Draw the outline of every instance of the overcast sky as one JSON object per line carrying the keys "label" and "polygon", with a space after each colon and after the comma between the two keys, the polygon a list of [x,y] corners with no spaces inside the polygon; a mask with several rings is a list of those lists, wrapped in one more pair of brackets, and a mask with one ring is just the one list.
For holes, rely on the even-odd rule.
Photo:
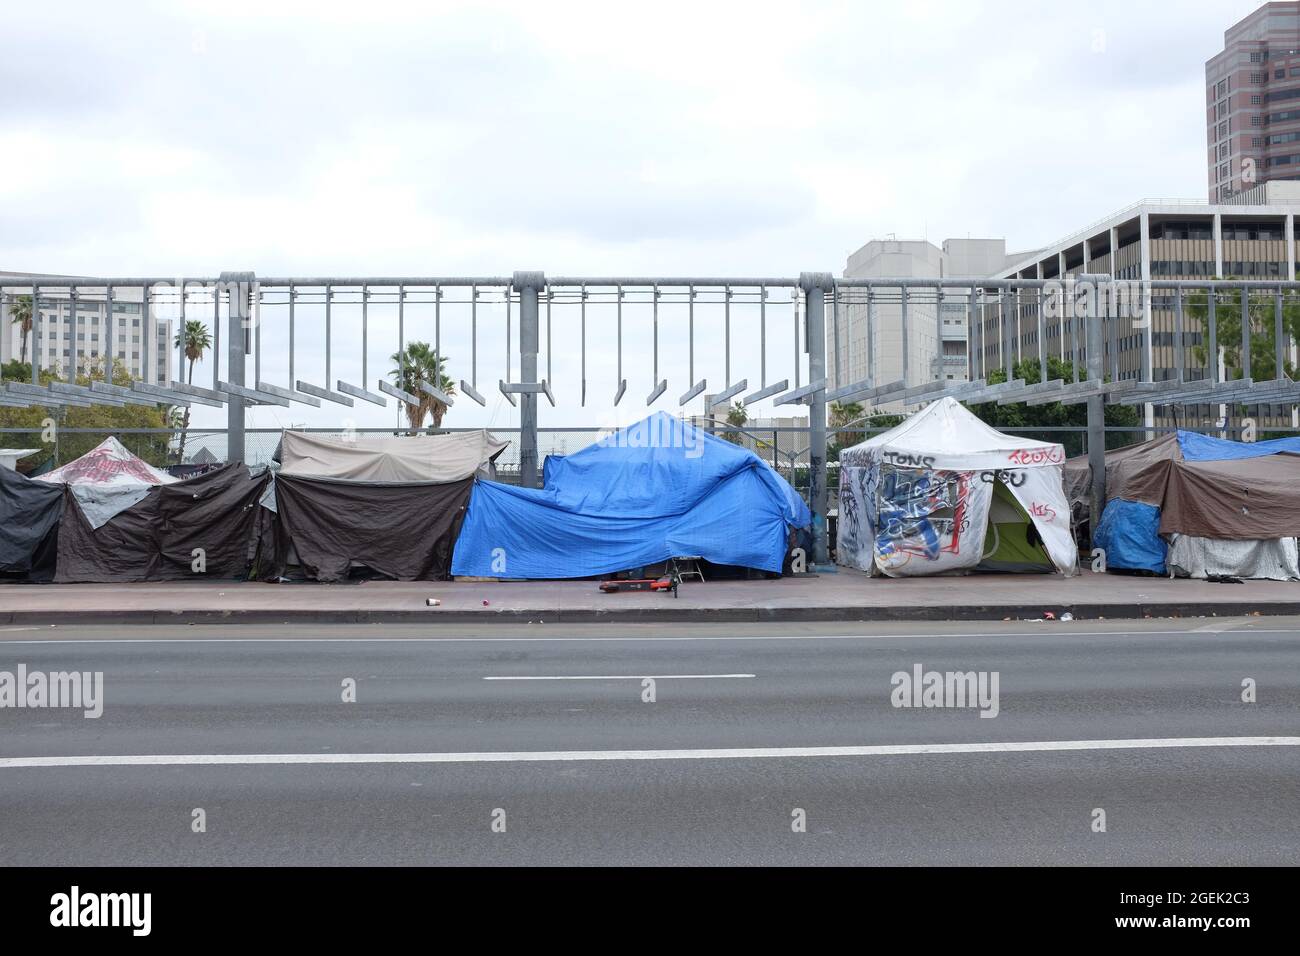
{"label": "overcast sky", "polygon": [[[264,275],[498,275],[526,268],[567,275],[795,275],[801,270],[842,271],[847,254],[871,238],[1005,237],[1011,249],[1041,246],[1142,197],[1205,197],[1204,61],[1221,47],[1223,31],[1258,3],[1155,0],[782,3],[418,3],[240,0],[153,3],[53,2],[6,5],[0,57],[0,270],[102,275],[206,275],[247,268]],[[614,395],[611,342],[593,330],[588,410],[577,409],[575,314],[556,339],[561,408],[542,412],[542,425],[595,424]],[[250,424],[391,422],[381,409],[300,410],[253,410]],[[644,336],[631,331],[624,417],[643,410],[651,382]],[[512,424],[511,409],[490,396],[487,410],[459,401],[446,424]],[[480,344],[480,384],[503,376],[499,327]],[[660,361],[671,385],[658,406],[674,412],[688,377],[675,354]],[[468,377],[466,344],[447,331],[455,378]],[[281,340],[268,330],[266,368],[274,380]],[[382,343],[372,346],[370,378],[387,368]],[[664,329],[665,350],[680,345],[684,330]],[[377,335],[392,329],[380,314]]]}

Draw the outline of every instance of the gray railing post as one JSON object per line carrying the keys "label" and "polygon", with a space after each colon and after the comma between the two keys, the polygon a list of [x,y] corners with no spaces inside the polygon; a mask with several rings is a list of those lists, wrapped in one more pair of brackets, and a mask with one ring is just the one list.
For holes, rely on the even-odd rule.
{"label": "gray railing post", "polygon": [[[250,295],[255,279],[254,272],[222,272],[215,292],[218,302],[223,289],[228,295],[227,344],[227,382],[240,387],[245,386],[245,356],[250,352]],[[246,461],[245,436],[245,400],[230,393],[226,396],[228,417],[227,428],[227,461]]]}
{"label": "gray railing post", "polygon": [[[546,286],[544,273],[515,271],[511,287],[520,297],[519,343],[520,365],[520,382],[528,384],[538,383],[537,366],[539,342],[539,322],[538,295]],[[520,485],[526,488],[538,488],[537,392],[525,391],[520,396]]]}
{"label": "gray railing post", "polygon": [[[1091,473],[1091,515],[1090,530],[1095,543],[1095,535],[1106,501],[1105,447],[1104,417],[1105,403],[1104,395],[1095,395],[1087,399],[1088,456]],[[1100,301],[1103,283],[1112,283],[1111,277],[1106,275],[1080,275],[1076,281],[1091,283],[1090,301],[1083,318],[1086,323],[1086,357],[1087,377],[1088,381],[1101,381],[1103,377],[1104,328],[1105,314],[1100,305]],[[1113,287],[1107,297],[1113,295]]]}
{"label": "gray railing post", "polygon": [[[823,565],[829,563],[829,548],[827,522],[828,501],[827,478],[827,444],[825,388],[821,387],[809,395],[810,421],[809,503],[813,520],[814,564]],[[800,286],[805,294],[806,351],[808,355],[810,385],[826,379],[825,330],[825,293],[835,287],[832,273],[804,273],[800,274]]]}

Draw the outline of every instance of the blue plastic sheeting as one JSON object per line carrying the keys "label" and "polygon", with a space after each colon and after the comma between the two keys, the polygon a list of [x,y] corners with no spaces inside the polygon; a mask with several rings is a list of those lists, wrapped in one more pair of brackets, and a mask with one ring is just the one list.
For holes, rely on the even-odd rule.
{"label": "blue plastic sheeting", "polygon": [[666,414],[658,413],[574,454],[547,458],[543,489],[526,489],[483,480],[476,482],[453,556],[453,575],[523,578],[574,578],[619,571],[664,561],[675,556],[699,556],[711,562],[780,572],[786,552],[789,528],[810,525],[810,511],[788,483],[754,453],[705,433]]}
{"label": "blue plastic sheeting", "polygon": [[1214,461],[1252,458],[1282,453],[1300,454],[1300,437],[1288,437],[1253,443],[1232,441],[1194,432],[1178,430],[1178,442],[1184,459],[1188,461]]}
{"label": "blue plastic sheeting", "polygon": [[1094,546],[1104,549],[1107,568],[1145,570],[1164,575],[1167,546],[1159,534],[1160,509],[1152,505],[1112,498],[1106,505],[1094,536]]}

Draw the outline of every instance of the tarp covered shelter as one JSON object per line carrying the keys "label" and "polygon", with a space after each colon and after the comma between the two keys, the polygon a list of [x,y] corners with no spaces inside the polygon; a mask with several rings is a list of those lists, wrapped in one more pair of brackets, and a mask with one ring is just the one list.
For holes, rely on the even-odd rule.
{"label": "tarp covered shelter", "polygon": [[243,463],[231,463],[199,477],[150,487],[143,497],[96,528],[78,505],[74,484],[64,487],[65,501],[58,534],[58,557],[56,583],[93,582],[103,583],[244,578],[257,567],[265,529],[260,501],[272,476],[265,469],[253,474]]}
{"label": "tarp covered shelter", "polygon": [[98,528],[121,512],[143,500],[151,488],[172,483],[178,480],[134,455],[115,438],[110,436],[90,451],[67,464],[38,476],[37,480],[52,484],[65,485],[70,489],[92,528]]}
{"label": "tarp covered shelter", "polygon": [[345,439],[288,431],[283,434],[279,454],[281,466],[269,504],[277,513],[276,561],[282,572],[291,566],[300,567],[309,579],[339,582],[358,568],[399,580],[441,580],[450,576],[453,547],[465,514],[475,476],[491,476],[494,461],[508,444],[485,430],[434,435]]}
{"label": "tarp covered shelter", "polygon": [[435,435],[416,435],[401,437],[360,437],[349,439],[292,431],[283,432],[279,453],[280,474],[379,482],[457,481],[477,475],[486,478],[494,477],[491,463],[508,445],[484,429]]}
{"label": "tarp covered shelter", "polygon": [[[1106,452],[1106,506],[1094,533],[1094,543],[1105,551],[1108,568],[1166,573],[1172,565],[1174,571],[1198,577],[1214,574],[1284,579],[1300,577],[1295,536],[1300,533],[1300,438],[1251,443],[1236,442],[1191,432],[1180,431],[1154,440]],[[1086,457],[1067,462],[1067,487],[1073,502],[1086,514],[1091,472]]]}
{"label": "tarp covered shelter", "polygon": [[283,538],[280,565],[297,564],[313,579],[329,583],[347,578],[352,567],[363,567],[398,580],[440,580],[449,577],[453,547],[470,497],[472,478],[448,482],[412,482],[386,483],[314,478],[281,474],[275,478],[275,505]]}
{"label": "tarp covered shelter", "polygon": [[54,577],[58,528],[64,505],[63,488],[25,477],[12,470],[0,468],[0,579],[24,581],[49,581]]}
{"label": "tarp covered shelter", "polygon": [[892,429],[840,452],[839,507],[836,558],[839,564],[890,576],[915,576],[975,570],[1056,571],[1072,575],[1077,569],[1077,551],[1071,535],[1068,504],[1062,485],[1063,447],[1057,444],[1003,434],[980,420],[951,396],[932,403]]}
{"label": "tarp covered shelter", "polygon": [[706,433],[662,412],[616,431],[574,454],[546,459],[543,489],[527,489],[481,480],[475,483],[467,517],[456,545],[452,570],[455,575],[545,579],[584,577],[638,568],[683,556],[698,556],[712,563],[781,572],[792,529],[806,527],[812,520],[807,507],[788,483],[752,452]]}

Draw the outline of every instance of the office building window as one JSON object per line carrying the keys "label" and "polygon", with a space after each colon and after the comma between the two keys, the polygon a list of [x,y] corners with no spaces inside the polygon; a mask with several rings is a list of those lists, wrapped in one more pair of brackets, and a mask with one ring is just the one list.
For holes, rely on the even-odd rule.
{"label": "office building window", "polygon": [[1263,72],[1253,72],[1249,74],[1249,83],[1252,85],[1262,85],[1266,80],[1266,74]]}

